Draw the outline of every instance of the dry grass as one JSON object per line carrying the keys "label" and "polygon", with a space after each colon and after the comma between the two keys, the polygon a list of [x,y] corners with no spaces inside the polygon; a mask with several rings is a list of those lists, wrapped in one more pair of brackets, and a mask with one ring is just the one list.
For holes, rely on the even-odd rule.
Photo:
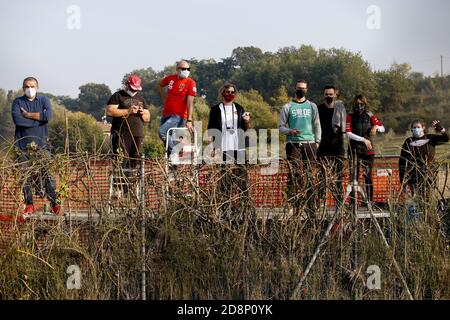
{"label": "dry grass", "polygon": [[[293,216],[285,215],[271,219],[261,219],[248,192],[249,185],[243,187],[236,172],[229,169],[225,172],[215,169],[207,187],[197,188],[193,182],[191,172],[181,173],[180,183],[153,181],[153,175],[146,175],[146,187],[155,186],[164,191],[165,200],[157,210],[146,209],[145,256],[141,255],[142,215],[138,209],[122,207],[119,214],[107,216],[104,207],[93,209],[100,213],[100,219],[81,222],[35,220],[0,230],[12,233],[7,247],[0,257],[0,299],[140,299],[142,263],[145,263],[147,299],[289,299],[328,224],[323,214],[304,218],[304,200],[286,199],[285,208],[296,206]],[[356,224],[347,207],[340,218],[340,226],[331,235],[301,289],[300,299],[406,299],[405,290],[378,233],[371,220],[361,220]],[[421,204],[419,217],[411,222],[406,220],[407,206],[392,198],[390,204],[391,218],[379,220],[412,294],[415,299],[450,299],[450,274],[448,241],[444,232],[443,219],[436,214],[438,196],[436,192],[428,202]],[[66,286],[68,265],[78,265],[82,273],[81,290],[68,290]],[[369,265],[378,265],[381,270],[381,290],[369,290],[366,286],[367,276],[366,271]],[[52,168],[61,175],[70,160],[58,158]],[[0,180],[2,186],[10,171],[11,166],[5,159]],[[224,191],[219,182],[227,172],[232,192]],[[306,190],[297,190],[293,197],[307,194]],[[329,181],[334,178],[328,173]],[[185,192],[186,188],[195,192]]]}

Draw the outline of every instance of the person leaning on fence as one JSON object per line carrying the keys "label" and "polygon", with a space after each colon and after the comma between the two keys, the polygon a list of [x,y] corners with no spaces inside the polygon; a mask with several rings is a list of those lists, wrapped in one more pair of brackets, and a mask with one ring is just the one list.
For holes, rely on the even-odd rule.
{"label": "person leaning on fence", "polygon": [[112,150],[114,155],[123,155],[122,167],[127,168],[134,169],[138,166],[141,153],[144,135],[144,123],[150,122],[150,113],[146,108],[146,104],[144,99],[138,93],[142,90],[141,79],[136,75],[131,75],[127,80],[123,89],[116,92],[112,95],[107,104],[106,111],[106,115],[113,118],[112,122],[111,133]]}
{"label": "person leaning on fence", "polygon": [[325,182],[329,176],[333,177],[332,181],[336,185],[332,187],[335,198],[339,201],[342,197],[342,176],[345,153],[344,146],[344,141],[346,122],[346,110],[342,101],[336,100],[337,94],[337,89],[333,86],[324,86],[324,102],[318,106],[318,109],[322,132],[320,145],[317,151],[318,161],[321,167],[322,177],[320,187],[323,192],[319,192],[326,198]]}
{"label": "person leaning on fence", "polygon": [[419,194],[427,199],[434,187],[436,182],[436,175],[439,167],[434,163],[435,155],[435,146],[449,142],[449,137],[448,133],[441,125],[440,121],[436,120],[432,122],[432,126],[437,134],[428,134],[426,125],[423,120],[417,119],[412,121],[410,128],[413,135],[405,140],[402,146],[399,162],[399,172],[401,185],[405,187],[405,184],[410,190],[412,195]]}
{"label": "person leaning on fence", "polygon": [[[351,179],[353,179],[353,174],[355,169],[357,177],[359,177],[361,165],[363,167],[366,190],[366,194],[368,201],[373,202],[373,194],[372,171],[373,165],[374,165],[375,153],[373,146],[373,138],[377,132],[382,133],[386,131],[381,121],[373,114],[368,109],[368,102],[366,97],[360,94],[354,97],[352,112],[347,115],[346,128],[346,133],[350,140],[349,151],[350,160],[356,158],[356,168],[352,165],[352,170]],[[367,206],[367,203],[363,203],[363,206]]]}
{"label": "person leaning on fence", "polygon": [[[164,105],[161,120],[161,125],[158,132],[160,138],[166,145],[167,135],[168,131],[172,128],[179,128],[184,127],[188,128],[191,133],[193,132],[193,123],[194,99],[197,93],[196,82],[189,77],[190,73],[190,67],[187,61],[181,60],[183,61],[178,62],[176,69],[177,73],[165,77],[159,81],[157,86],[158,92]],[[170,138],[168,144],[167,156],[169,157],[174,145]],[[165,87],[167,87],[167,95],[163,92]]]}
{"label": "person leaning on fence", "polygon": [[[39,164],[39,160],[45,161],[50,158],[49,144],[48,139],[48,124],[52,117],[52,107],[48,98],[37,94],[39,87],[38,80],[33,77],[27,77],[23,82],[23,87],[24,95],[15,99],[12,104],[12,118],[15,125],[15,146],[18,152],[18,159],[23,167],[23,171],[27,176],[23,189],[25,201],[25,208],[23,212],[23,218],[28,218],[35,210],[33,203],[33,181],[43,179],[47,197],[51,205],[51,212],[57,215],[64,215],[61,207],[58,202],[55,190],[56,186],[55,180],[48,171],[47,163],[43,164]],[[35,169],[29,167],[32,161],[41,166],[38,170],[39,177],[29,172]]]}
{"label": "person leaning on fence", "polygon": [[[294,186],[294,190],[302,185],[308,188],[308,199],[313,195],[313,179],[316,175],[316,171],[317,149],[320,142],[322,133],[318,110],[316,104],[306,99],[308,89],[306,80],[298,80],[295,86],[296,93],[294,99],[290,102],[283,106],[280,116],[279,127],[280,132],[287,136],[286,149],[287,158],[291,164],[293,170],[291,175],[290,184]],[[314,201],[310,201],[309,205],[313,205]]]}

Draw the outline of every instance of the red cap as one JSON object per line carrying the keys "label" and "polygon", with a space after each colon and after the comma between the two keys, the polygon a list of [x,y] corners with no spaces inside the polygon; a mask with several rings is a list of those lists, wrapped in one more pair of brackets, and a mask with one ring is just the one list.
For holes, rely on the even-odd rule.
{"label": "red cap", "polygon": [[128,77],[127,83],[131,89],[137,91],[141,91],[142,89],[141,83],[141,79],[136,75],[132,75]]}

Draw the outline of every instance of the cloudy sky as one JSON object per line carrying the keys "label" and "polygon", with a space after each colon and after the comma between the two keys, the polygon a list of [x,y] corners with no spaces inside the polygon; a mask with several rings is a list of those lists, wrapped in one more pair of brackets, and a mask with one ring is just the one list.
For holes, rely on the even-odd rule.
{"label": "cloudy sky", "polygon": [[410,63],[414,70],[430,75],[440,72],[441,60],[439,56],[444,55],[444,73],[450,74],[450,0],[409,1],[403,0],[317,0],[313,1],[295,0],[251,1],[237,0],[179,0],[157,1],[131,0],[126,1],[106,0],[89,1],[85,0],[25,0],[20,2],[0,0],[0,89],[18,89],[24,76],[33,75],[39,79],[42,91],[63,95],[78,96],[78,86],[90,82],[105,83],[113,90],[117,89],[124,74],[135,69],[151,67],[157,71],[181,58],[214,59],[218,60],[230,56],[233,49],[239,46],[256,46],[265,51],[274,52],[283,47],[308,44],[318,48],[342,48],[361,53],[374,69],[387,69],[393,62]]}

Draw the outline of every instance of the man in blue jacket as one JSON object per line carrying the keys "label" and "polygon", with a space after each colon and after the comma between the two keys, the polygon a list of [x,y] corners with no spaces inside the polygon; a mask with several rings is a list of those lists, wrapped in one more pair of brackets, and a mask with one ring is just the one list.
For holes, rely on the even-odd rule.
{"label": "man in blue jacket", "polygon": [[[26,169],[31,157],[49,155],[48,134],[48,123],[52,117],[52,108],[48,97],[37,95],[38,85],[38,80],[33,77],[27,77],[23,82],[23,87],[24,95],[15,99],[12,104],[12,115],[13,121],[16,126],[15,133],[15,145],[18,149],[20,162]],[[57,215],[63,215],[60,204],[58,204],[55,190],[56,184],[54,179],[48,172],[44,166],[40,172],[45,184],[45,189],[47,197],[51,204],[51,212]],[[30,173],[23,187],[26,208],[23,213],[23,218],[28,218],[30,214],[34,214],[33,196],[32,187],[33,177]]]}

